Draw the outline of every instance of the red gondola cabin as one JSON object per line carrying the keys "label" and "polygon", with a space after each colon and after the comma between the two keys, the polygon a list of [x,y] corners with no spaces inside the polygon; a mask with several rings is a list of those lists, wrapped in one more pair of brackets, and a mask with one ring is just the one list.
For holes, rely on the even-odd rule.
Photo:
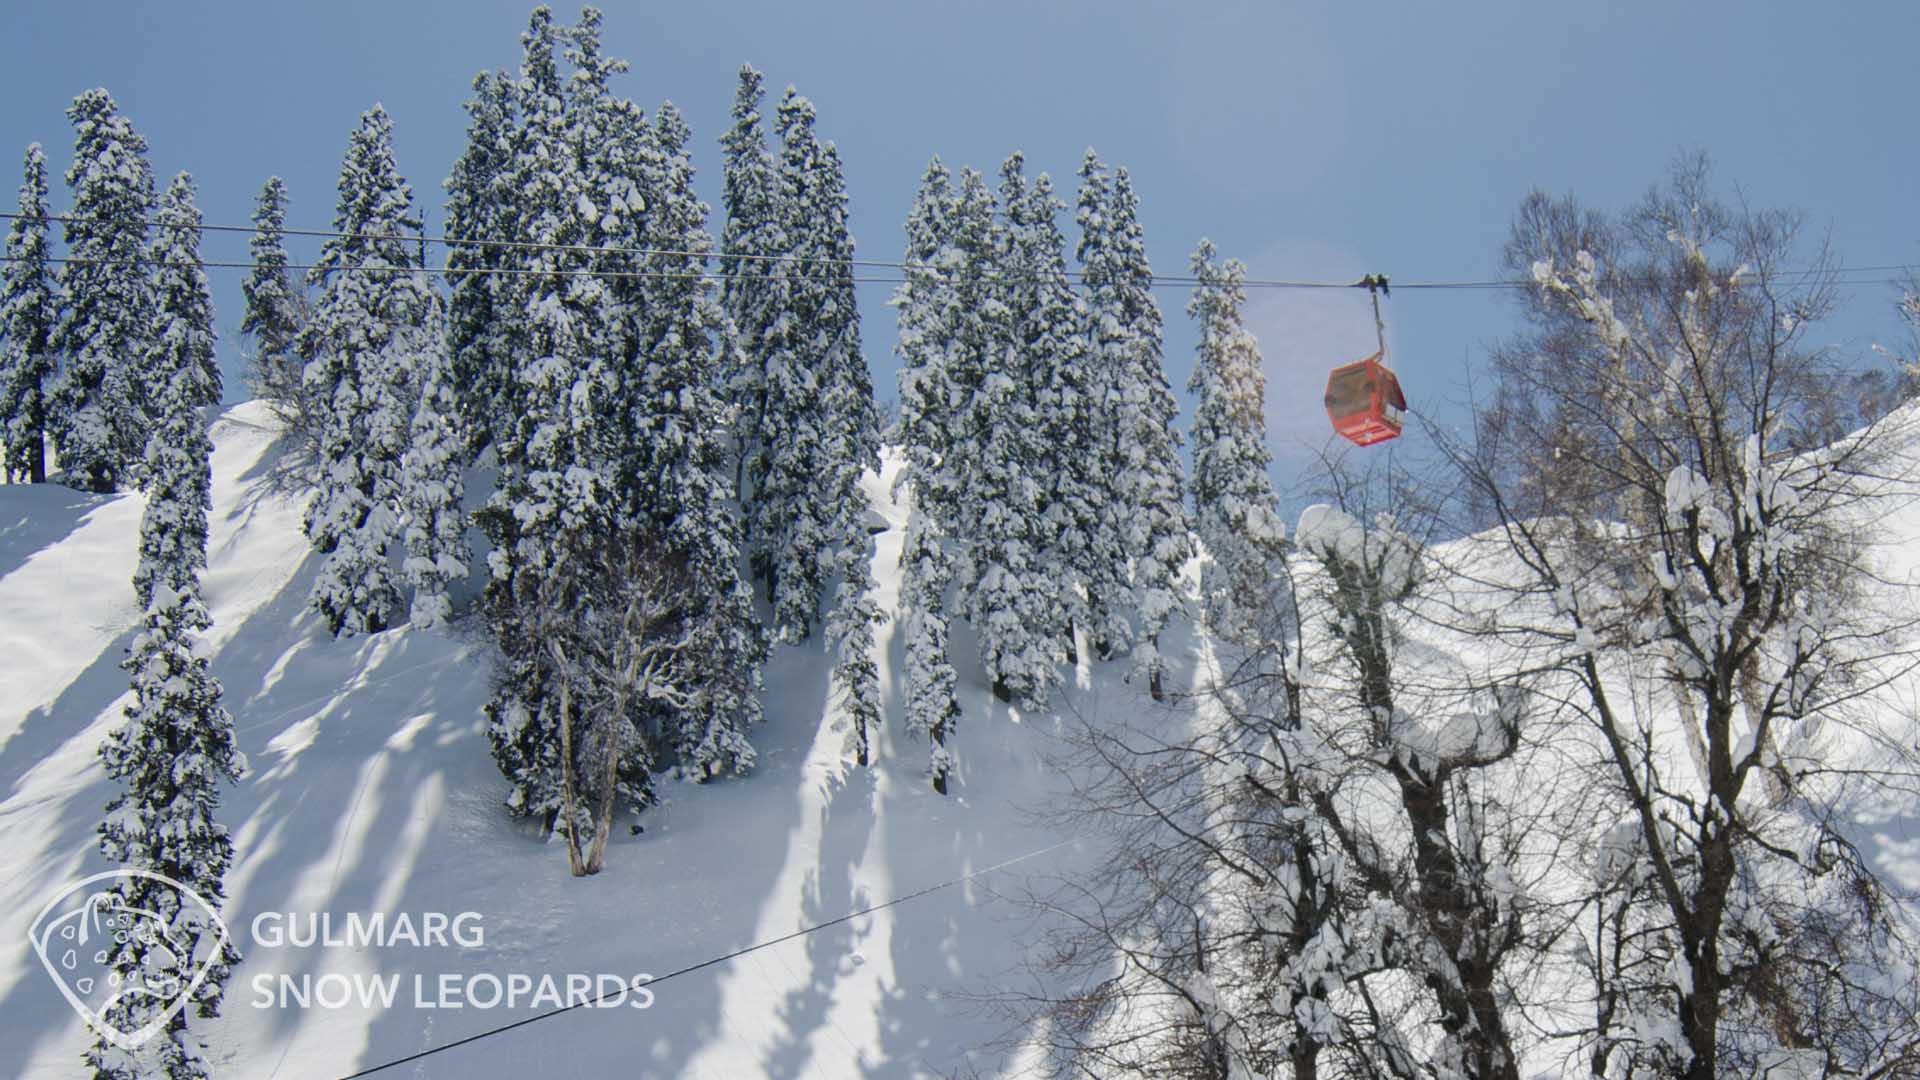
{"label": "red gondola cabin", "polygon": [[1381,354],[1377,353],[1363,360],[1334,369],[1330,375],[1324,401],[1330,420],[1338,433],[1358,445],[1367,446],[1395,438],[1401,433],[1406,402],[1396,377],[1381,361]]}

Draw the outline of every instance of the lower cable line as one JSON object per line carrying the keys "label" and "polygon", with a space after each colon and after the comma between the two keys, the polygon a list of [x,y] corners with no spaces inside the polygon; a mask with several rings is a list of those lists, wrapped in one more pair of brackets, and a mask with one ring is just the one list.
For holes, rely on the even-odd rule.
{"label": "lower cable line", "polygon": [[673,978],[702,970],[947,889],[1058,850],[1075,841],[1065,840],[923,888],[865,908],[718,956],[683,967],[655,978],[623,985],[618,989],[464,1037],[451,1042],[387,1061],[344,1076],[338,1080],[357,1080],[584,1007],[594,1005],[605,998],[643,988],[652,988]]}

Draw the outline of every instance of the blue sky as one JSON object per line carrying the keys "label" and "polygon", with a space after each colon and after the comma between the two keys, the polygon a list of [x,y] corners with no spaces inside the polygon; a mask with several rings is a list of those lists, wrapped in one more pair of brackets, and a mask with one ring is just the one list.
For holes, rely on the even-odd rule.
{"label": "blue sky", "polygon": [[[1490,278],[1513,206],[1534,186],[1613,209],[1630,203],[1683,147],[1707,150],[1723,185],[1761,206],[1798,206],[1851,265],[1920,263],[1920,140],[1914,137],[1912,42],[1920,39],[1920,5],[1907,0],[1814,6],[1771,2],[1562,4],[902,3],[605,5],[607,50],[633,64],[620,89],[647,106],[671,98],[693,124],[702,195],[718,205],[719,137],[742,61],[811,96],[845,159],[861,255],[897,259],[908,202],[930,155],[990,172],[1016,148],[1072,197],[1072,174],[1086,146],[1133,173],[1155,270],[1179,275],[1200,236],[1249,263],[1254,277],[1344,280],[1379,271],[1401,281]],[[242,223],[265,176],[283,175],[294,196],[290,225],[326,227],[340,155],[360,112],[378,100],[394,115],[400,163],[437,227],[443,178],[461,147],[469,82],[479,69],[512,65],[528,2],[104,3],[9,0],[0,63],[0,190],[13,191],[20,149],[37,139],[64,170],[72,138],[62,110],[76,92],[105,85],[151,144],[160,182],[181,168],[195,173],[209,223]],[[1372,350],[1364,293],[1257,293],[1250,316],[1268,358],[1270,427],[1283,480],[1327,432],[1317,398],[1326,367]],[[1416,406],[1452,419],[1485,346],[1512,331],[1511,301],[1495,292],[1400,293],[1389,302],[1390,346]],[[1852,348],[1899,336],[1887,287],[1855,288],[1834,333]],[[893,397],[893,321],[884,284],[863,287],[866,344],[880,396]],[[1184,386],[1194,339],[1181,289],[1162,290],[1171,379]],[[240,311],[239,271],[213,272],[226,355]],[[209,235],[208,259],[243,259],[243,237]]]}

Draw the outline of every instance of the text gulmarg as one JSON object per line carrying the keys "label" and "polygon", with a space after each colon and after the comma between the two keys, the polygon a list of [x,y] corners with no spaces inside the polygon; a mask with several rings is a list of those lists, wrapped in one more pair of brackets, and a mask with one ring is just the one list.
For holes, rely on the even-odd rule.
{"label": "text gulmarg", "polygon": [[479,948],[486,944],[482,916],[476,912],[366,913],[350,912],[337,917],[331,912],[306,913],[267,911],[256,916],[249,925],[254,946],[268,948],[347,948],[446,947]]}

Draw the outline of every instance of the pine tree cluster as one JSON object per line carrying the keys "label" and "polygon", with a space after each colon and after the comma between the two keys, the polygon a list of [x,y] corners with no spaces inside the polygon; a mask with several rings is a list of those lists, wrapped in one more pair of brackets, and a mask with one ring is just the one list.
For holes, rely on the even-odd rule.
{"label": "pine tree cluster", "polygon": [[[705,275],[712,242],[705,230],[706,208],[691,194],[690,132],[669,103],[649,123],[639,106],[614,94],[610,80],[626,66],[600,53],[600,16],[589,8],[575,27],[558,26],[544,7],[529,21],[518,75],[482,75],[477,81],[469,145],[449,183],[451,229],[469,243],[452,267],[451,366],[468,395],[456,408],[477,424],[469,444],[490,448],[498,480],[479,518],[491,544],[487,612],[505,666],[488,712],[495,758],[512,783],[511,809],[553,821],[567,802],[579,747],[560,745],[577,704],[559,704],[577,665],[560,665],[539,642],[543,581],[579,572],[568,560],[611,558],[620,551],[660,549],[691,578],[695,610],[684,613],[693,655],[672,695],[631,700],[617,779],[622,799],[638,807],[651,802],[654,771],[669,767],[699,779],[750,769],[755,756],[747,734],[759,715],[759,666],[766,648],[740,569],[734,483],[728,468],[722,371],[735,362],[734,333]],[[590,589],[568,594],[584,620],[597,599]]]}
{"label": "pine tree cluster", "polygon": [[914,511],[903,556],[903,603],[908,613],[908,725],[932,743],[934,786],[943,791],[954,759],[948,741],[960,712],[947,638],[949,619],[962,616],[974,629],[982,666],[1000,699],[1042,705],[1062,680],[1061,662],[1077,660],[1076,634],[1083,634],[1102,658],[1130,648],[1135,672],[1157,699],[1162,693],[1161,633],[1182,604],[1179,577],[1192,552],[1174,399],[1162,363],[1162,324],[1138,218],[1138,203],[1125,169],[1112,175],[1090,150],[1082,163],[1076,211],[1081,293],[1072,286],[1057,216],[1063,208],[1045,174],[1029,182],[1019,153],[1002,164],[998,200],[978,172],[965,168],[956,179],[937,157],[927,169],[906,224],[905,281],[898,289],[901,425]]}
{"label": "pine tree cluster", "polygon": [[774,638],[798,644],[810,635],[829,596],[833,599],[826,629],[837,655],[833,681],[844,698],[854,759],[870,762],[870,732],[880,718],[873,627],[881,618],[872,599],[872,544],[864,523],[863,473],[879,471],[879,429],[855,301],[847,193],[837,149],[816,136],[814,105],[789,87],[777,109],[778,157],[768,150],[760,121],[761,74],[744,66],[733,111],[734,126],[723,139],[727,219],[721,255],[724,270],[722,299],[739,343],[734,365],[722,374],[736,434],[736,472],[749,565],[767,590]]}
{"label": "pine tree cluster", "polygon": [[[447,623],[465,600],[472,528],[487,548],[481,614],[501,657],[488,734],[515,812],[557,823],[566,806],[651,803],[660,772],[705,779],[752,768],[762,662],[771,643],[828,649],[849,758],[870,764],[881,713],[867,476],[880,472],[880,422],[861,340],[845,169],[811,102],[789,86],[767,116],[762,73],[744,66],[723,147],[724,222],[717,248],[692,185],[691,131],[671,102],[648,114],[613,88],[626,63],[603,55],[598,11],[565,26],[542,6],[530,15],[517,68],[475,77],[465,149],[446,182],[445,294],[428,269],[421,211],[395,162],[393,119],[378,104],[362,115],[342,161],[332,226],[304,280],[292,275],[285,183],[270,177],[256,202],[243,320],[255,385],[309,452],[313,488],[303,524],[319,563],[309,605],[334,636]],[[1182,605],[1181,573],[1193,550],[1158,311],[1131,182],[1089,152],[1080,168],[1073,270],[1052,180],[1012,154],[997,180],[932,161],[911,211],[898,311],[902,448],[913,508],[903,545],[907,728],[932,746],[934,787],[946,790],[960,708],[949,631],[966,622],[994,694],[1029,709],[1045,706],[1086,644],[1101,660],[1129,652],[1134,673],[1160,697],[1163,630]],[[101,90],[76,98],[70,260],[51,272],[45,155],[30,147],[0,300],[0,375],[9,476],[44,478],[50,454],[72,484],[104,492],[137,480],[151,496],[135,590],[143,606],[184,594],[204,569],[209,497],[204,413],[222,397],[190,180],[183,174],[156,200],[143,142]],[[1215,269],[1205,248],[1192,312],[1203,324],[1194,498],[1208,552],[1207,613],[1223,626],[1275,542],[1259,417],[1258,354],[1238,323],[1238,264]],[[611,700],[587,663],[549,648],[564,618],[575,630],[650,599],[605,574],[641,565],[675,582],[673,686],[631,695],[600,748],[574,744],[584,702]],[[611,745],[610,789],[589,766]]]}
{"label": "pine tree cluster", "polygon": [[[393,119],[378,104],[362,115],[343,157],[332,227],[303,279],[286,249],[289,191],[277,176],[260,189],[242,292],[251,381],[307,455],[312,487],[303,526],[319,562],[309,606],[333,636],[454,620],[477,527],[488,546],[482,616],[500,657],[488,735],[515,811],[566,835],[576,874],[600,869],[615,806],[648,807],[668,771],[701,780],[752,768],[762,666],[770,642],[827,648],[848,758],[870,765],[881,720],[873,544],[866,481],[880,471],[881,428],[861,339],[845,170],[810,101],[789,86],[764,124],[762,75],[743,67],[724,154],[725,223],[717,251],[692,184],[691,131],[671,102],[649,115],[611,86],[627,65],[603,55],[597,10],[564,27],[543,7],[530,17],[517,70],[476,77],[466,149],[447,180],[445,294],[429,271],[421,213],[395,159]],[[1175,579],[1189,554],[1173,413],[1133,193],[1089,154],[1078,208],[1081,291],[1068,271],[1053,185],[1014,155],[1003,164],[997,193],[978,172],[931,166],[908,223],[907,283],[899,290],[902,424],[914,509],[904,539],[908,729],[930,742],[934,789],[948,791],[960,683],[947,649],[953,619],[969,622],[995,693],[1033,708],[1049,700],[1082,634],[1105,656],[1126,648],[1159,694],[1158,636],[1179,604]],[[77,97],[66,260],[54,258],[45,153],[29,146],[0,289],[0,431],[7,477],[108,492],[138,483],[146,494],[133,587],[145,621],[126,658],[135,700],[99,753],[120,790],[99,829],[106,856],[189,889],[218,911],[233,841],[215,819],[222,789],[246,770],[204,646],[213,619],[201,595],[212,505],[209,416],[223,396],[193,179],[181,172],[157,198],[144,142],[101,89]],[[107,961],[121,979],[162,993],[186,977],[181,958],[212,955],[194,1014],[214,1016],[238,953],[184,896],[138,875],[118,886],[116,904],[162,913],[163,931],[117,942]],[[1221,322],[1218,371],[1196,380],[1204,415],[1252,440],[1201,471],[1263,467],[1241,349],[1232,329],[1238,277],[1203,275],[1196,316]],[[209,1067],[183,1013],[164,1019],[168,1037],[138,1052],[99,1042],[87,1056],[97,1076],[205,1077]],[[1240,476],[1196,486],[1209,527],[1235,531],[1270,493]],[[130,998],[112,1020],[125,1031],[162,1015]]]}

